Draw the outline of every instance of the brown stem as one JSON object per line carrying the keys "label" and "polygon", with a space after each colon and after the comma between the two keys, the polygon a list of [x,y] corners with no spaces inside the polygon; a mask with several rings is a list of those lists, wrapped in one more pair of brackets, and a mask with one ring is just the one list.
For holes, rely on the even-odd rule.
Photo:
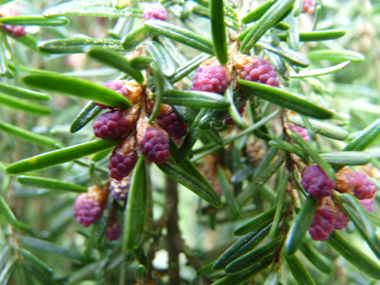
{"label": "brown stem", "polygon": [[168,212],[168,218],[166,226],[167,229],[166,242],[169,260],[168,269],[169,281],[168,285],[177,285],[181,283],[180,279],[179,270],[180,270],[179,263],[179,253],[180,255],[182,241],[178,224],[178,212],[177,210],[178,200],[177,183],[168,177],[166,181],[166,200]]}
{"label": "brown stem", "polygon": [[148,211],[147,228],[146,233],[154,240],[150,244],[147,252],[148,264],[148,278],[151,278],[154,274],[153,260],[155,259],[156,251],[160,249],[160,243],[163,237],[162,232],[163,228],[167,226],[170,216],[173,210],[176,206],[176,204],[166,202],[164,208],[162,215],[157,221],[153,221],[153,214],[151,210],[152,204],[153,206],[153,201],[151,195],[151,191],[148,197]]}
{"label": "brown stem", "polygon": [[198,271],[198,270],[202,268],[202,261],[194,256],[194,255],[191,249],[184,243],[183,243],[182,247],[182,251],[185,255],[189,263],[190,264],[191,264],[194,269]]}

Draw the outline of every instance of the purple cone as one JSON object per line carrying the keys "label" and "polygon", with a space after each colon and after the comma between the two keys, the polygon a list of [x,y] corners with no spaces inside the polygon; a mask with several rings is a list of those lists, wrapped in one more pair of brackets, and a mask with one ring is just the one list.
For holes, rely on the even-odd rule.
{"label": "purple cone", "polygon": [[153,3],[155,4],[149,4],[144,10],[144,16],[145,20],[157,20],[166,21],[167,19],[167,14],[168,16],[166,9],[162,4],[158,3]]}
{"label": "purple cone", "polygon": [[242,67],[243,68],[239,73],[241,79],[265,84],[273,86],[278,87],[280,82],[277,75],[275,68],[271,65],[267,61],[263,59],[259,59],[258,61],[254,61]]}
{"label": "purple cone", "polygon": [[144,136],[140,142],[140,148],[143,154],[145,155],[148,162],[153,162],[157,164],[164,163],[168,161],[170,156],[169,149],[169,138],[165,131],[157,127],[148,127],[145,131]]}
{"label": "purple cone", "polygon": [[157,122],[159,126],[167,132],[169,136],[178,139],[180,139],[187,134],[187,124],[183,123],[178,117],[174,110],[171,110],[171,112],[167,114],[168,113],[160,113],[157,118]]}
{"label": "purple cone", "polygon": [[85,227],[87,227],[99,220],[102,214],[103,206],[101,202],[96,200],[94,194],[90,192],[86,192],[88,193],[83,193],[78,196],[75,202],[74,207],[74,214],[78,222]]}
{"label": "purple cone", "polygon": [[136,151],[132,150],[128,153],[124,155],[117,153],[116,148],[113,152],[110,158],[110,161],[108,165],[109,171],[109,176],[114,179],[120,182],[123,178],[128,176],[136,164],[138,159],[138,155]]}
{"label": "purple cone", "polygon": [[123,111],[119,110],[115,110],[104,113],[100,116],[96,120],[93,125],[94,131],[95,136],[107,140],[119,138],[125,136],[128,132],[132,130],[133,126],[130,125],[124,116]]}
{"label": "purple cone", "polygon": [[224,66],[216,65],[214,66],[200,66],[197,71],[194,77],[193,82],[191,89],[195,91],[200,91],[211,92],[219,94],[223,94],[226,89],[228,84],[229,84],[229,80],[227,72]]}
{"label": "purple cone", "polygon": [[334,212],[324,208],[316,211],[311,224],[309,228],[309,233],[311,236],[313,240],[320,241],[325,241],[328,239],[329,235],[334,229],[334,218],[335,214]]}
{"label": "purple cone", "polygon": [[373,198],[375,193],[377,189],[370,179],[368,179],[366,175],[364,173],[358,172],[350,172],[346,174],[347,182],[349,184],[354,186],[353,193],[356,198],[360,200]]}
{"label": "purple cone", "polygon": [[[124,85],[122,80],[111,80],[102,85],[116,92],[125,97],[127,97],[129,92],[126,86]],[[113,107],[105,105],[98,103],[95,104],[97,105],[103,109],[110,108],[108,109],[113,109]]]}
{"label": "purple cone", "polygon": [[301,183],[304,189],[311,195],[318,199],[322,199],[323,197],[331,195],[336,185],[336,183],[327,176],[318,165],[313,164],[309,166],[303,170]]}

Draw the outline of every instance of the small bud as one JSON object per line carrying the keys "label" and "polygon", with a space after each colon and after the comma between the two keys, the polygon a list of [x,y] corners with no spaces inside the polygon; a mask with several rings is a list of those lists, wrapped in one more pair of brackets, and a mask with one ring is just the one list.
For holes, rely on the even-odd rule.
{"label": "small bud", "polygon": [[137,138],[140,149],[146,158],[147,163],[151,163],[153,162],[157,164],[166,163],[169,159],[170,154],[169,151],[169,138],[168,134],[157,125],[153,123],[149,124],[145,121],[144,117],[139,119],[137,126]]}
{"label": "small bud", "polygon": [[167,132],[169,136],[176,139],[180,139],[187,134],[187,124],[183,123],[174,111],[172,107],[171,106],[166,104],[162,104],[160,110],[160,111],[157,117],[157,122],[160,127]]}
{"label": "small bud", "polygon": [[88,189],[88,192],[80,194],[77,198],[74,205],[74,214],[78,222],[85,227],[87,227],[99,220],[102,214],[103,209],[107,199],[107,192],[108,192],[106,188],[100,188],[96,186],[93,186]]}

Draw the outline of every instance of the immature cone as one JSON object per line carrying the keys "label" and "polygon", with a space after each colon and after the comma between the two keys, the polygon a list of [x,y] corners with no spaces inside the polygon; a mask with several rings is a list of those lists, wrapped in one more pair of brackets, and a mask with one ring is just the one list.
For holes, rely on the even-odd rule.
{"label": "immature cone", "polygon": [[167,132],[169,136],[176,139],[180,139],[187,134],[187,124],[183,123],[176,114],[171,106],[166,104],[162,104],[160,110],[160,111],[157,117],[157,122],[159,126]]}
{"label": "immature cone", "polygon": [[316,212],[309,228],[309,233],[311,236],[313,240],[320,241],[325,241],[328,239],[329,235],[334,229],[335,214],[333,208],[329,205],[322,205]]}
{"label": "immature cone", "polygon": [[109,171],[109,176],[117,181],[121,181],[123,178],[128,176],[136,164],[138,159],[138,155],[136,149],[136,144],[135,133],[133,133],[119,143],[119,145],[114,149],[110,158],[110,161],[108,165]]}
{"label": "immature cone", "polygon": [[297,133],[299,135],[308,143],[310,142],[310,139],[309,134],[307,129],[303,128],[292,123],[290,123],[289,126],[290,126],[290,130],[294,133]]}
{"label": "immature cone", "polygon": [[336,183],[327,176],[317,164],[313,164],[304,169],[302,173],[302,178],[301,183],[304,189],[311,195],[318,199],[322,199],[323,197],[331,195],[336,185]]}
{"label": "immature cone", "polygon": [[107,225],[105,233],[105,235],[108,241],[112,241],[117,240],[120,236],[122,231],[122,227],[117,215],[116,211],[113,209],[112,209]]}
{"label": "immature cone", "polygon": [[246,153],[248,156],[249,160],[254,166],[258,166],[261,162],[262,161],[265,154],[265,147],[261,140],[256,140],[256,141],[248,143],[247,142],[246,149]]}
{"label": "immature cone", "polygon": [[238,73],[240,78],[244,80],[256,82],[278,87],[280,82],[277,75],[275,68],[271,65],[267,61],[256,56],[250,56],[239,54],[235,54],[234,57],[235,65],[234,63],[234,68]]}
{"label": "immature cone", "polygon": [[126,176],[128,177],[124,177],[121,181],[113,180],[110,183],[109,190],[112,194],[115,199],[118,200],[122,201],[126,200],[127,197],[130,184],[130,176]]}
{"label": "immature cone", "polygon": [[[125,83],[121,80],[111,80],[102,85],[108,88],[126,97],[128,96],[128,90],[124,84]],[[95,104],[97,105],[103,109],[110,108],[112,109],[112,107],[98,103]]]}
{"label": "immature cone", "polygon": [[[16,26],[4,24],[0,24],[1,27],[9,34],[15,37],[21,38],[27,34],[24,26]],[[8,10],[6,10],[0,11],[0,17],[6,17],[17,16],[20,14],[14,10],[10,9]]]}
{"label": "immature cone", "polygon": [[336,190],[342,193],[352,193],[356,198],[360,200],[373,198],[375,193],[377,189],[370,179],[363,173],[359,172],[355,172],[347,168],[345,168],[336,174],[337,179],[337,185]]}
{"label": "immature cone", "polygon": [[205,61],[198,69],[194,77],[192,86],[191,90],[197,91],[214,92],[212,93],[222,94],[224,93],[231,79],[231,71],[229,67],[220,65],[219,66],[219,62],[215,59]]}
{"label": "immature cone", "polygon": [[[141,87],[136,81],[132,80],[127,81],[125,80],[111,80],[102,85],[122,95],[131,101],[131,103],[135,103],[137,99],[143,91]],[[113,109],[114,107],[109,106],[98,103],[95,104],[97,105],[103,109],[110,108],[108,109]]]}
{"label": "immature cone", "polygon": [[74,205],[74,214],[78,222],[85,227],[87,227],[99,220],[102,215],[102,213],[107,197],[107,188],[100,188],[96,186],[93,186],[88,189],[88,192],[80,194],[77,198]]}
{"label": "immature cone", "polygon": [[313,14],[315,10],[316,2],[315,0],[303,0],[303,6],[302,13],[306,13]]}
{"label": "immature cone", "polygon": [[141,151],[146,158],[146,163],[151,163],[153,162],[157,164],[166,163],[169,159],[170,154],[169,151],[169,137],[166,131],[162,130],[156,123],[149,124],[145,121],[144,117],[139,119],[137,126],[137,140]]}
{"label": "immature cone", "polygon": [[350,174],[350,176],[349,181],[355,185],[355,189],[354,189],[353,193],[356,198],[360,200],[368,199],[372,199],[377,189],[370,179],[368,179],[366,175],[364,173],[358,172],[354,172]]}
{"label": "immature cone", "polygon": [[349,220],[349,218],[341,207],[339,207],[335,214],[334,227],[335,230],[340,230],[347,227]]}
{"label": "immature cone", "polygon": [[158,3],[154,3],[154,4],[148,4],[144,10],[144,16],[145,20],[151,20],[149,19],[165,21],[167,20],[167,13],[166,9],[163,5]]}
{"label": "immature cone", "polygon": [[95,136],[107,140],[119,138],[127,135],[129,132],[135,128],[135,124],[138,118],[139,112],[138,106],[134,105],[134,106],[124,111],[120,110],[114,110],[104,113],[97,118],[93,125],[94,131]]}

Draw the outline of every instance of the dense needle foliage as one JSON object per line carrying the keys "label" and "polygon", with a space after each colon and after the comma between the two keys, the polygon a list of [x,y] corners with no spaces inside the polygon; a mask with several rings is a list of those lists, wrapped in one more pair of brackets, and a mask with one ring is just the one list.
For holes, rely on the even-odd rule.
{"label": "dense needle foliage", "polygon": [[376,284],[380,280],[379,195],[376,191],[380,184],[380,2],[367,0],[163,0],[155,4],[133,0],[84,0],[78,1],[0,0],[0,284],[200,284]]}

